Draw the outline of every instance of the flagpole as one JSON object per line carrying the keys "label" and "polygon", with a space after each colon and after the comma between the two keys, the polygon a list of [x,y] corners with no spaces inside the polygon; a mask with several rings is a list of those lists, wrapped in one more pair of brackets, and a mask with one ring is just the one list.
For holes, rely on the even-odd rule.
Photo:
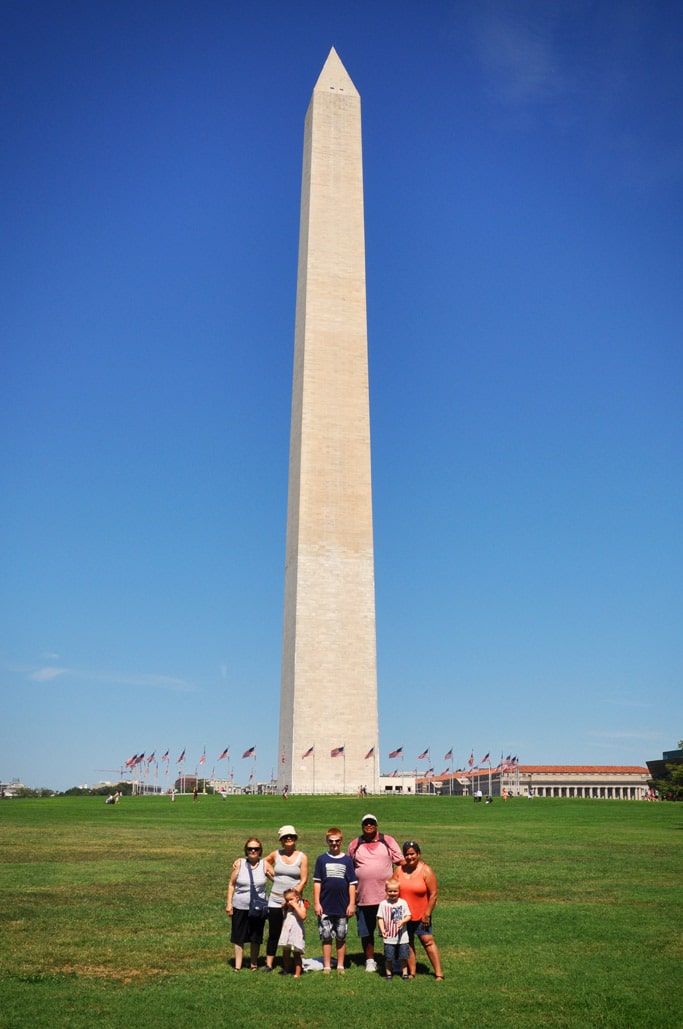
{"label": "flagpole", "polygon": [[317,794],[316,793],[316,767],[315,760],[316,756],[315,745],[314,743],[313,755],[312,753],[313,761],[313,795]]}
{"label": "flagpole", "polygon": [[344,742],[343,750],[342,754],[344,763],[343,766],[344,771],[343,772],[343,790],[344,796],[346,793],[346,750],[345,748],[346,746]]}

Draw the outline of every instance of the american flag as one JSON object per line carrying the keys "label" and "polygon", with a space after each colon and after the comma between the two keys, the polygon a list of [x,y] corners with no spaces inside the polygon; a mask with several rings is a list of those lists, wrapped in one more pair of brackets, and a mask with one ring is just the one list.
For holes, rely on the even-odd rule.
{"label": "american flag", "polygon": [[229,747],[226,747],[222,753],[219,756],[217,760],[221,760],[228,757],[229,753]]}
{"label": "american flag", "polygon": [[488,751],[484,758],[481,759],[480,764],[481,765],[485,764],[486,763],[490,763],[490,754]]}
{"label": "american flag", "polygon": [[204,747],[204,751],[198,762],[199,766],[203,765],[205,763],[206,759],[206,750]]}
{"label": "american flag", "polygon": [[453,757],[453,749],[451,746],[451,748],[444,756],[444,760],[449,761],[451,761]]}
{"label": "american flag", "polygon": [[469,759],[468,760],[468,764],[470,768],[472,768],[474,764],[474,756],[473,752],[472,752]]}
{"label": "american flag", "polygon": [[155,752],[152,752],[152,753],[147,759],[146,758],[148,766],[154,760],[155,756]]}
{"label": "american flag", "polygon": [[314,746],[310,746],[302,755],[302,759],[308,758],[310,756],[314,753]]}
{"label": "american flag", "polygon": [[169,751],[167,748],[167,750],[161,758],[162,763],[164,761],[169,761]]}
{"label": "american flag", "polygon": [[429,748],[425,749],[420,755],[419,754],[417,760],[423,760],[429,757]]}
{"label": "american flag", "polygon": [[370,748],[370,750],[366,753],[365,758],[366,760],[370,758],[374,755],[374,746]]}
{"label": "american flag", "polygon": [[242,758],[247,758],[256,756],[255,755],[255,746],[252,746],[252,747],[248,749],[242,754]]}
{"label": "american flag", "polygon": [[180,763],[184,760],[186,752],[184,748],[180,756],[177,760],[176,763]]}
{"label": "american flag", "polygon": [[331,757],[333,758],[344,755],[344,746],[340,746],[342,747],[337,747],[331,750]]}
{"label": "american flag", "polygon": [[403,747],[401,747],[389,753],[388,757],[391,759],[396,758],[402,756],[403,752]]}

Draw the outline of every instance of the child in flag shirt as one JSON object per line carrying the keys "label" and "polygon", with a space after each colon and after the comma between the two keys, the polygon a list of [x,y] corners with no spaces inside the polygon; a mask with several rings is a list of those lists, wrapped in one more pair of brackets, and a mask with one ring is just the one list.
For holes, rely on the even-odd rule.
{"label": "child in flag shirt", "polygon": [[407,925],[412,916],[407,902],[399,896],[399,882],[391,877],[385,884],[385,899],[380,903],[377,914],[377,923],[384,941],[385,971],[385,979],[392,979],[394,963],[397,959],[401,968],[402,980],[410,979],[407,966],[409,954],[409,939]]}

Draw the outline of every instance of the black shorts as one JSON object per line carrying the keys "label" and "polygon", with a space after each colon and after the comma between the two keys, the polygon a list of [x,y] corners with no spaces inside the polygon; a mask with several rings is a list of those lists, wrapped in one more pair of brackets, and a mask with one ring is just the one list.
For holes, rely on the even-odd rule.
{"label": "black shorts", "polygon": [[265,918],[261,919],[256,919],[249,916],[249,911],[240,909],[233,908],[232,923],[230,941],[236,945],[243,946],[247,943],[256,944],[261,944],[263,940],[265,922]]}

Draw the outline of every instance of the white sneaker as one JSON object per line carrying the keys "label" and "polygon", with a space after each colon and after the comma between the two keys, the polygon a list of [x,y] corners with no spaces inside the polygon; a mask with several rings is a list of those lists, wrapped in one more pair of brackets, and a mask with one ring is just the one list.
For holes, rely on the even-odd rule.
{"label": "white sneaker", "polygon": [[377,972],[377,962],[373,959],[367,959],[365,965],[365,972]]}

